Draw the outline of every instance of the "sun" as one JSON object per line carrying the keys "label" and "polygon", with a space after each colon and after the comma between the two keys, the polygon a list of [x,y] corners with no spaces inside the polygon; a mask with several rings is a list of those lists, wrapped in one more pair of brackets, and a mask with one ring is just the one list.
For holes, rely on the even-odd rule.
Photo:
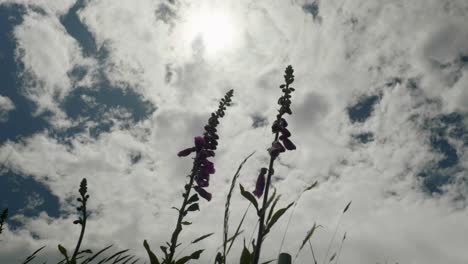
{"label": "sun", "polygon": [[237,22],[232,13],[225,9],[212,7],[199,7],[198,9],[192,10],[187,14],[184,25],[184,34],[187,40],[191,43],[197,39],[201,41],[203,45],[205,56],[211,56],[220,55],[235,48],[239,43],[239,37],[240,33],[237,26]]}

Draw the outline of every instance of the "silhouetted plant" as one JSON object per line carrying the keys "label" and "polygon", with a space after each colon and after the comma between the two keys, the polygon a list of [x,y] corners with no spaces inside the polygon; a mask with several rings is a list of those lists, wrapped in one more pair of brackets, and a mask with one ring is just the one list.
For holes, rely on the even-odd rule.
{"label": "silhouetted plant", "polygon": [[5,209],[4,209],[0,215],[0,234],[1,234],[3,230],[3,226],[8,216],[8,208],[7,208]]}
{"label": "silhouetted plant", "polygon": [[84,235],[88,216],[87,209],[87,203],[89,196],[87,193],[87,182],[86,178],[83,178],[80,184],[79,192],[81,197],[76,200],[81,204],[77,208],[77,210],[80,215],[77,220],[72,223],[81,225],[80,235],[72,255],[71,258],[68,254],[67,250],[63,246],[59,244],[58,247],[59,252],[64,256],[67,264],[76,264],[76,262],[79,251]]}
{"label": "silhouetted plant", "polygon": [[[236,181],[240,175],[240,172],[243,166],[247,161],[255,152],[253,152],[244,159],[239,166],[231,181],[231,185],[226,199],[224,216],[223,229],[223,242],[222,246],[221,246],[223,250],[221,252],[217,252],[215,259],[215,263],[222,264],[226,263],[226,259],[236,239],[242,232],[241,227],[247,214],[249,207],[250,209],[250,204],[245,211],[233,235],[229,238],[229,228],[230,204],[233,192],[236,185]],[[220,249],[218,247],[217,251]]]}
{"label": "silhouetted plant", "polygon": [[[284,208],[276,209],[281,196],[271,183],[274,172],[274,161],[286,150],[295,150],[296,146],[290,139],[291,133],[288,129],[288,122],[284,119],[285,114],[291,115],[291,99],[294,88],[289,86],[294,82],[293,67],[287,66],[284,76],[285,83],[280,86],[282,94],[278,101],[279,109],[271,128],[274,136],[271,146],[267,149],[270,157],[268,167],[263,167],[259,170],[254,190],[250,192],[239,183],[241,195],[250,202],[232,235],[229,230],[229,218],[232,195],[242,168],[247,161],[254,153],[247,156],[240,164],[232,179],[230,188],[225,202],[222,246],[216,249],[215,264],[226,264],[227,257],[235,242],[243,232],[242,227],[246,216],[250,208],[254,206],[258,219],[258,230],[255,225],[253,232],[258,231],[255,239],[254,232],[246,244],[245,238],[239,264],[258,264],[261,256],[262,243],[280,218],[294,205],[288,220],[279,249],[278,258],[262,262],[262,264],[267,264],[277,260],[279,264],[288,264],[292,263],[291,255],[281,251],[292,218],[298,203],[303,194],[317,186],[317,181],[305,188],[294,202],[290,203]],[[160,261],[145,239],[143,243],[151,264],[183,264],[199,259],[204,249],[197,250],[185,256],[179,258],[185,249],[212,236],[214,233],[205,234],[185,244],[185,248],[175,251],[183,243],[179,243],[179,236],[184,226],[192,225],[185,218],[189,212],[200,210],[199,201],[199,196],[210,202],[212,194],[205,189],[209,187],[210,175],[215,174],[215,166],[209,159],[215,156],[219,137],[217,133],[217,128],[220,118],[224,117],[226,108],[231,105],[233,90],[229,90],[220,101],[217,110],[211,114],[202,136],[194,136],[194,145],[177,153],[178,157],[186,157],[194,153],[192,169],[184,186],[183,200],[180,208],[174,208],[179,212],[175,228],[171,236],[170,241],[160,247],[163,253]],[[78,219],[73,222],[81,227],[80,234],[71,256],[64,246],[58,245],[59,252],[65,257],[57,264],[90,264],[94,261],[99,264],[109,263],[134,264],[140,260],[133,255],[128,254],[129,249],[121,250],[109,256],[103,256],[113,245],[108,246],[95,253],[88,249],[81,250],[89,214],[87,207],[89,197],[86,178],[81,180],[79,191]],[[329,257],[329,253],[341,221],[341,217],[346,213],[350,206],[350,201],[341,214],[324,257],[324,262],[338,262],[346,235],[342,239],[338,250]],[[295,256],[295,261],[304,247],[308,242],[314,262],[318,263],[310,240],[320,226],[315,223],[307,232]],[[0,233],[2,233],[4,223],[8,215],[8,208],[0,214]],[[44,246],[35,251],[23,261],[23,264],[31,263]],[[269,194],[270,188],[274,189],[272,195]],[[252,253],[248,250],[251,243]]]}
{"label": "silhouetted plant", "polygon": [[[251,254],[245,246],[241,257],[241,264],[248,263],[258,264],[261,252],[262,243],[266,236],[270,231],[273,226],[279,219],[294,203],[291,203],[287,206],[276,211],[274,210],[280,196],[275,198],[275,196],[269,197],[269,191],[271,183],[271,179],[274,173],[274,161],[279,155],[287,150],[293,150],[297,148],[290,139],[291,134],[287,127],[289,123],[282,117],[286,114],[292,115],[291,104],[291,94],[295,89],[289,86],[294,82],[293,67],[290,65],[286,68],[284,77],[285,83],[279,86],[283,94],[278,100],[278,105],[280,105],[276,119],[273,123],[272,128],[272,132],[275,136],[271,146],[268,150],[270,155],[270,159],[268,168],[262,167],[257,178],[255,190],[251,193],[247,191],[240,185],[241,194],[245,198],[250,201],[255,208],[259,218],[257,239],[252,241],[253,247],[253,251]],[[260,208],[255,196],[260,199],[263,194],[263,200],[261,208]],[[268,215],[266,210],[271,206]],[[248,258],[250,262],[245,262]]]}
{"label": "silhouetted plant", "polygon": [[[204,189],[209,186],[210,175],[215,173],[214,163],[207,159],[215,156],[215,151],[217,148],[219,136],[217,134],[217,127],[220,118],[224,117],[225,113],[226,107],[231,105],[231,99],[233,95],[233,90],[229,90],[224,97],[220,100],[218,108],[211,116],[208,120],[208,124],[204,127],[205,131],[203,136],[198,136],[194,138],[194,146],[184,149],[178,153],[178,157],[185,157],[195,152],[195,156],[191,172],[188,176],[188,182],[184,187],[185,191],[182,196],[183,200],[182,204],[180,208],[175,208],[178,212],[178,217],[175,228],[172,234],[170,242],[165,246],[159,246],[164,255],[162,263],[170,264],[174,263],[179,264],[185,263],[192,259],[198,259],[203,250],[196,251],[190,255],[185,256],[178,260],[175,260],[175,250],[179,246],[178,239],[184,225],[190,225],[191,223],[183,220],[188,213],[199,210],[199,196],[210,202],[213,195]],[[152,264],[155,263],[159,264],[159,260],[149,247],[145,240],[144,245],[149,255]],[[209,235],[205,235],[191,244],[201,241]],[[197,193],[190,196],[192,188]]]}

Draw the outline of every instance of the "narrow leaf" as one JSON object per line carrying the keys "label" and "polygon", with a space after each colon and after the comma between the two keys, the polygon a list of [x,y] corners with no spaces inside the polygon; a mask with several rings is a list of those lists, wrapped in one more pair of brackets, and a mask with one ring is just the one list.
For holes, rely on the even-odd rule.
{"label": "narrow leaf", "polygon": [[194,202],[199,201],[199,198],[197,194],[193,194],[189,199],[187,202],[189,204]]}
{"label": "narrow leaf", "polygon": [[271,228],[279,219],[294,203],[295,202],[291,202],[287,207],[280,209],[276,212],[273,215],[265,231],[265,235],[266,234],[270,231]]}
{"label": "narrow leaf", "polygon": [[90,262],[96,258],[98,256],[108,249],[114,245],[109,245],[111,246],[108,246],[94,254],[94,255],[85,260],[82,264],[86,264]]}
{"label": "narrow leaf", "polygon": [[195,204],[191,204],[186,211],[186,212],[193,211],[199,211],[199,207],[198,203],[193,203]]}
{"label": "narrow leaf", "polygon": [[343,211],[344,214],[349,208],[352,202],[351,200],[347,205]]}
{"label": "narrow leaf", "polygon": [[210,234],[206,234],[192,241],[191,243],[194,244],[208,237],[209,237],[215,233],[208,233]]}
{"label": "narrow leaf", "polygon": [[282,195],[278,195],[276,199],[274,201],[272,205],[268,215],[267,218],[266,222],[268,223],[272,216],[272,212],[273,213],[277,203],[279,200],[281,196]]}
{"label": "narrow leaf", "polygon": [[322,226],[316,224],[315,222],[314,225],[312,227],[307,233],[304,239],[303,240],[301,245],[299,249],[297,254],[299,254],[299,253],[303,248],[308,241],[309,241],[316,230],[318,228]]}
{"label": "narrow leaf", "polygon": [[194,252],[189,256],[187,256],[183,257],[175,262],[175,264],[184,264],[191,260],[192,259],[199,259],[199,258],[201,254],[204,250],[199,250]]}
{"label": "narrow leaf", "polygon": [[46,247],[44,246],[42,246],[42,247],[33,252],[30,256],[28,256],[22,264],[26,264],[33,260],[36,256],[36,254],[40,251]]}
{"label": "narrow leaf", "polygon": [[336,253],[334,253],[331,257],[329,261],[330,262],[332,262],[336,256]]}
{"label": "narrow leaf", "polygon": [[150,264],[160,264],[160,263],[158,259],[154,253],[153,253],[148,244],[146,240],[144,240],[144,244],[143,242],[144,247],[146,250],[150,260]]}
{"label": "narrow leaf", "polygon": [[244,187],[240,184],[239,183],[240,187],[241,195],[248,200],[253,204],[257,211],[257,215],[259,213],[258,204],[257,200],[256,199],[250,192],[246,191],[245,191]]}
{"label": "narrow leaf", "polygon": [[304,190],[305,191],[303,192],[308,191],[312,189],[318,185],[318,181],[315,181],[315,182]]}
{"label": "narrow leaf", "polygon": [[63,246],[59,244],[58,247],[58,249],[62,255],[68,259],[68,256],[67,251]]}
{"label": "narrow leaf", "polygon": [[248,249],[247,249],[244,244],[244,248],[242,252],[240,260],[240,264],[251,264],[251,260],[252,258],[251,254]]}

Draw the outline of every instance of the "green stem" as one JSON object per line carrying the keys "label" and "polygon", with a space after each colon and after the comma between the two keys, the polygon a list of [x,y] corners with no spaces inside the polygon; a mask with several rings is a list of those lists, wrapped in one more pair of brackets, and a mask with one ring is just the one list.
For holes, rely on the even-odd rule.
{"label": "green stem", "polygon": [[172,235],[171,240],[170,248],[169,249],[169,254],[166,260],[165,259],[165,263],[170,264],[172,263],[177,245],[178,237],[179,236],[181,231],[182,231],[182,222],[185,215],[184,214],[190,194],[195,177],[198,166],[196,162],[197,162],[198,158],[198,154],[196,158],[195,157],[195,162],[194,167],[192,170],[192,174],[190,175],[190,179],[185,192],[183,201],[181,207],[178,212],[179,212],[177,223]]}
{"label": "green stem", "polygon": [[[262,207],[260,210],[259,222],[259,226],[257,238],[255,247],[254,252],[253,264],[258,264],[260,256],[262,243],[264,235],[265,227],[265,220],[266,206],[268,201],[269,187],[270,189],[271,179],[273,172],[274,157],[270,156],[270,160],[269,164],[268,173],[263,200]],[[276,132],[275,137],[275,141],[277,141],[279,136],[279,132]],[[278,117],[279,121],[280,117]]]}
{"label": "green stem", "polygon": [[81,225],[81,229],[79,238],[73,254],[71,259],[71,263],[75,263],[76,262],[76,258],[78,253],[84,236],[87,220],[86,202],[86,198],[85,195],[82,195],[83,203],[82,208],[83,216],[83,220]]}

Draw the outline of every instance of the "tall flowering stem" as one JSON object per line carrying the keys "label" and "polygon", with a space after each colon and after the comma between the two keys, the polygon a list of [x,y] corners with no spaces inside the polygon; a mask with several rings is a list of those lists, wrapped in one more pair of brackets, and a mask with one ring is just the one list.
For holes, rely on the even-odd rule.
{"label": "tall flowering stem", "polygon": [[76,200],[81,204],[77,209],[77,211],[82,214],[81,215],[78,220],[74,220],[74,224],[79,224],[81,227],[80,235],[76,246],[71,259],[76,262],[76,259],[84,236],[88,215],[89,217],[87,210],[87,202],[89,198],[89,194],[87,194],[87,182],[86,178],[83,178],[80,184],[79,192],[81,197]]}
{"label": "tall flowering stem", "polygon": [[3,229],[4,222],[5,222],[8,216],[8,208],[4,209],[0,215],[0,234],[2,233]]}
{"label": "tall flowering stem", "polygon": [[[176,261],[174,259],[175,250],[178,245],[178,238],[182,230],[183,220],[189,211],[195,211],[199,210],[198,201],[200,196],[210,202],[213,195],[204,189],[209,186],[209,179],[210,175],[215,173],[214,163],[207,159],[215,156],[215,151],[217,148],[219,136],[217,134],[217,127],[220,118],[224,117],[225,113],[226,107],[231,105],[231,99],[233,95],[233,90],[229,90],[226,94],[220,101],[217,111],[213,112],[208,120],[208,124],[204,127],[205,131],[203,136],[194,137],[194,146],[183,150],[178,153],[179,157],[189,156],[190,154],[195,153],[193,165],[188,182],[185,186],[185,191],[183,195],[183,201],[181,206],[178,210],[178,218],[175,229],[172,234],[170,243],[168,243],[169,249],[165,247],[161,247],[165,255],[164,263],[170,264]],[[190,195],[193,188],[196,194]]]}
{"label": "tall flowering stem", "polygon": [[294,82],[293,67],[290,65],[286,68],[284,78],[285,84],[280,85],[283,95],[279,98],[278,103],[281,106],[272,127],[272,131],[275,135],[271,146],[268,150],[270,157],[269,166],[267,171],[266,184],[264,184],[264,175],[266,172],[266,168],[262,168],[261,172],[257,180],[256,188],[253,193],[259,198],[263,193],[263,188],[264,191],[262,207],[259,211],[259,228],[253,255],[253,264],[258,264],[259,262],[262,244],[264,238],[268,231],[269,231],[265,221],[266,210],[268,206],[268,199],[271,180],[274,171],[273,167],[275,159],[283,152],[296,149],[296,146],[291,142],[289,138],[291,134],[287,128],[288,125],[286,121],[283,117],[284,114],[293,114],[290,108],[291,104],[291,94],[295,89],[289,86]]}

